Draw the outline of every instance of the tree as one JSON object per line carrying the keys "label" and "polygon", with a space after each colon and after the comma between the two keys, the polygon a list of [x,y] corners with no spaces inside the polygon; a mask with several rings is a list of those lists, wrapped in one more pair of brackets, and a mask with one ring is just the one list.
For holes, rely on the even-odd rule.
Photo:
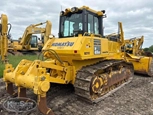
{"label": "tree", "polygon": [[152,45],[149,47],[149,51],[152,52],[153,52],[153,45]]}
{"label": "tree", "polygon": [[143,49],[145,52],[149,51],[149,48],[145,48]]}

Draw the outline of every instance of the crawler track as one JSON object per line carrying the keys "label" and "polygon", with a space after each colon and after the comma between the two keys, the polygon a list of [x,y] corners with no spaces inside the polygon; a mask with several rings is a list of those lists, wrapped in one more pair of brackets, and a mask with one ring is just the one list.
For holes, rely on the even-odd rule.
{"label": "crawler track", "polygon": [[[76,78],[75,85],[74,83],[75,90],[75,94],[82,98],[83,99],[89,102],[96,103],[100,101],[115,91],[120,88],[125,84],[129,83],[129,82],[133,76],[133,69],[132,71],[133,66],[122,61],[112,60],[110,61],[106,61],[100,62],[96,64],[89,66],[84,67],[80,70],[78,72]],[[122,69],[121,67],[122,65]]]}

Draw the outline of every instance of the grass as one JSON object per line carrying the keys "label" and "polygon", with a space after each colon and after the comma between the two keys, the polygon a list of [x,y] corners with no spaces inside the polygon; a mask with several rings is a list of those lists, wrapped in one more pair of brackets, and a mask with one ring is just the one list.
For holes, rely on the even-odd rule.
{"label": "grass", "polygon": [[[13,65],[13,67],[16,67],[21,60],[24,59],[33,60],[37,59],[37,55],[23,55],[19,56],[9,55],[8,57],[9,63]],[[3,75],[3,71],[5,68],[5,63],[4,65],[1,61],[0,63],[0,79]]]}

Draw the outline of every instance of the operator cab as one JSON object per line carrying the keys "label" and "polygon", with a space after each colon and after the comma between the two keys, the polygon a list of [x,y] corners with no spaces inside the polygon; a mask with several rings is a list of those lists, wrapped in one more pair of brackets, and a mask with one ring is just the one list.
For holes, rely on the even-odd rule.
{"label": "operator cab", "polygon": [[38,37],[36,35],[32,35],[31,37],[31,41],[30,42],[31,48],[37,48],[38,44]]}
{"label": "operator cab", "polygon": [[105,11],[104,10],[100,11],[96,11],[89,8],[89,7],[84,6],[80,8],[74,7],[70,9],[65,9],[65,13],[64,11],[61,11],[60,16],[59,38],[65,38],[77,36],[80,34],[82,34],[82,35],[86,32],[90,34],[91,33],[96,35],[101,34],[99,35],[103,36],[103,18],[106,16],[104,15]]}

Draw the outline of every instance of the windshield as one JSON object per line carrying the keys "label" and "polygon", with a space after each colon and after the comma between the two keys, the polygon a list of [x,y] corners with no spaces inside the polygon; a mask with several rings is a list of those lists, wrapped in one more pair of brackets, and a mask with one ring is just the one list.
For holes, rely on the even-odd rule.
{"label": "windshield", "polygon": [[76,14],[72,14],[68,16],[62,16],[61,19],[61,27],[60,25],[61,29],[60,36],[63,37],[68,37],[77,36],[80,31],[81,33],[83,29],[82,18],[82,13],[74,13]]}

